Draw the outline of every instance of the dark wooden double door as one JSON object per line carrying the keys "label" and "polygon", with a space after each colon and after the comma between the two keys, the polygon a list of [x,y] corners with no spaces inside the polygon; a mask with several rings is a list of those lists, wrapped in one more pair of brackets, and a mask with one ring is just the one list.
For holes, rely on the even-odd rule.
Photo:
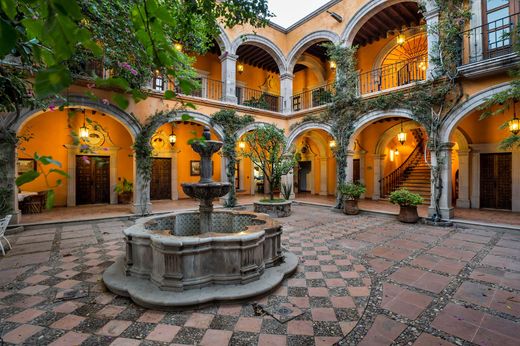
{"label": "dark wooden double door", "polygon": [[150,199],[152,200],[171,199],[172,183],[171,176],[172,178],[171,162],[171,158],[154,158],[152,165],[152,178],[150,184]]}
{"label": "dark wooden double door", "polygon": [[512,157],[511,153],[495,153],[491,154],[480,154],[480,208],[506,209],[512,210]]}
{"label": "dark wooden double door", "polygon": [[76,205],[110,203],[110,158],[107,156],[82,156],[78,155],[76,158]]}

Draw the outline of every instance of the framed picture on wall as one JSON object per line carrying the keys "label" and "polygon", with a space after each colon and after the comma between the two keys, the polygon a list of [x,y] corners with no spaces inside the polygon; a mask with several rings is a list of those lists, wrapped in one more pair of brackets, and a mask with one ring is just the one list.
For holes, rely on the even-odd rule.
{"label": "framed picture on wall", "polygon": [[[190,176],[200,176],[201,172],[200,161],[198,160],[191,160],[190,163]],[[212,175],[214,175],[214,165],[212,160],[211,165],[212,171]]]}
{"label": "framed picture on wall", "polygon": [[31,159],[19,158],[17,164],[18,172],[18,176],[19,176],[29,171],[38,169],[37,168],[36,161],[33,159]]}
{"label": "framed picture on wall", "polygon": [[190,176],[200,176],[200,161],[196,160],[191,160],[190,163]]}

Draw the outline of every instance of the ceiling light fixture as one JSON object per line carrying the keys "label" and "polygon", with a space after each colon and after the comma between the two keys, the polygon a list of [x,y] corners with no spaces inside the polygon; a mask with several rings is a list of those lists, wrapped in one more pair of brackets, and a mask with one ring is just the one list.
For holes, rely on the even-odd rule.
{"label": "ceiling light fixture", "polygon": [[516,100],[513,99],[514,113],[513,119],[510,120],[508,126],[509,124],[509,130],[515,135],[517,135],[520,131],[520,120],[518,117],[517,119],[516,110]]}
{"label": "ceiling light fixture", "polygon": [[397,136],[398,141],[402,144],[403,146],[406,141],[407,134],[403,130],[403,121],[401,121],[401,129]]}

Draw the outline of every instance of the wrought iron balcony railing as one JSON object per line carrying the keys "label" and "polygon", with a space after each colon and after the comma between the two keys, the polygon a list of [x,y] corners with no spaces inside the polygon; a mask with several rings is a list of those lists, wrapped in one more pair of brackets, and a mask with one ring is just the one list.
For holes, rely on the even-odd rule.
{"label": "wrought iron balcony railing", "polygon": [[516,36],[520,14],[518,13],[470,29],[462,33],[461,44],[461,59],[460,64],[464,65],[502,56],[513,52],[513,46]]}
{"label": "wrought iron balcony railing", "polygon": [[274,94],[258,90],[245,87],[237,87],[236,90],[237,104],[247,106],[255,108],[267,110],[275,112],[280,112],[282,109],[282,103],[283,98],[279,95]]}
{"label": "wrought iron balcony railing", "polygon": [[359,92],[361,95],[385,90],[406,85],[415,82],[425,80],[428,61],[428,55],[424,55],[411,59],[388,65],[385,65],[379,68],[359,74]]}
{"label": "wrought iron balcony railing", "polygon": [[[221,100],[222,98],[223,82],[204,77],[199,77],[198,79],[200,87],[186,94],[177,86],[174,87],[175,92],[181,95],[193,96],[207,99],[216,100]],[[157,91],[161,92],[169,89],[168,82],[161,77],[162,76],[158,76],[153,78],[151,85],[151,89]]]}
{"label": "wrought iron balcony railing", "polygon": [[332,98],[335,92],[334,83],[330,83],[310,90],[305,91],[295,94],[291,97],[292,111],[298,111],[324,105],[332,102]]}

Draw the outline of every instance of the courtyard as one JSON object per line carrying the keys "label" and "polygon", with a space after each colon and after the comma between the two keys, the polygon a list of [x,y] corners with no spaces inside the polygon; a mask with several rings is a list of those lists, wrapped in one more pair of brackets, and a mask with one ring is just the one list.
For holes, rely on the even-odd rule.
{"label": "courtyard", "polygon": [[295,205],[291,217],[279,219],[284,228],[282,245],[299,257],[298,270],[267,296],[234,304],[209,305],[187,311],[155,311],[141,308],[130,300],[107,292],[101,279],[102,272],[124,253],[123,230],[134,222],[129,220],[97,220],[32,227],[25,231],[8,236],[14,248],[0,260],[0,336],[5,344],[52,345],[163,345],[169,344],[236,345],[391,345],[448,345],[452,344],[515,345],[519,344],[520,298],[520,233],[513,231],[468,226],[445,228],[400,223],[392,216],[366,212],[354,217],[332,212],[329,207]]}

